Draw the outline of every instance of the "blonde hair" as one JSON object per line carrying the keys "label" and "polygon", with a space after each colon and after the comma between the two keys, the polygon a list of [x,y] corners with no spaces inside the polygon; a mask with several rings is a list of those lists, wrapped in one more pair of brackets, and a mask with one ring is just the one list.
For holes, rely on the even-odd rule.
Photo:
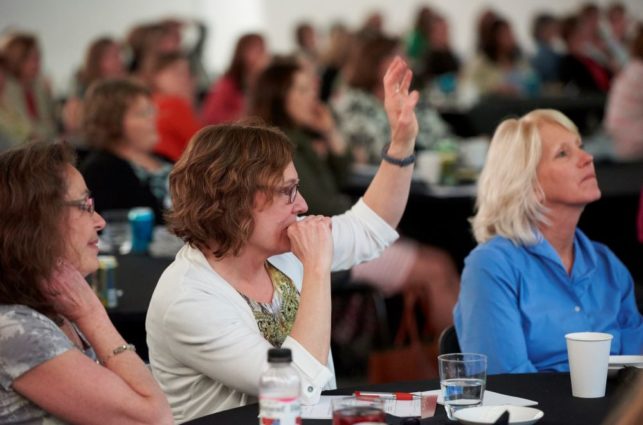
{"label": "blonde hair", "polygon": [[560,112],[552,109],[539,109],[531,112],[518,119],[506,119],[497,128],[492,139],[484,167],[479,179],[477,192],[476,213],[470,220],[475,238],[478,243],[483,243],[497,235],[511,240],[517,244],[532,244],[537,242],[537,234],[535,230],[539,224],[547,224],[547,210],[543,203],[545,196],[537,179],[537,169],[542,153],[542,144],[539,128],[544,123],[559,125],[579,136],[578,129],[570,119]]}

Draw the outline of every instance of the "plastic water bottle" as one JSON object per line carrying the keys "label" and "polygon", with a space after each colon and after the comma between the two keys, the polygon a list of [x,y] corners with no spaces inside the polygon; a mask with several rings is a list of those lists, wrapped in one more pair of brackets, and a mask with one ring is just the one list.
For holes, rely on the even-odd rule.
{"label": "plastic water bottle", "polygon": [[292,358],[291,349],[269,349],[268,354],[269,367],[261,376],[259,384],[259,425],[301,425],[301,414],[300,395],[301,387],[299,374],[291,365]]}

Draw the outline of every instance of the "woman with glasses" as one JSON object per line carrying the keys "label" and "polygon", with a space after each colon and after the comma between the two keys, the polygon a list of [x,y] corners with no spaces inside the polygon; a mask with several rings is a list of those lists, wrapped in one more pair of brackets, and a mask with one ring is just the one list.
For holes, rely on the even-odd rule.
{"label": "woman with glasses", "polygon": [[417,126],[414,110],[419,95],[409,91],[411,72],[399,57],[391,64],[385,77],[386,103],[393,130],[391,144],[373,181],[362,199],[343,215],[330,218],[319,216],[299,217],[307,212],[307,203],[298,192],[299,176],[292,161],[293,145],[278,129],[248,124],[205,128],[196,134],[169,177],[173,206],[168,218],[169,228],[187,243],[160,279],[151,300],[146,321],[147,339],[153,373],[168,397],[176,422],[180,423],[215,412],[241,406],[257,400],[259,378],[266,364],[267,350],[273,347],[289,348],[293,353],[293,364],[301,376],[303,403],[316,403],[322,390],[336,387],[330,344],[331,310],[330,271],[344,269],[375,257],[398,237],[395,229],[406,206],[412,173],[413,152]]}
{"label": "woman with glasses", "polygon": [[153,210],[157,224],[163,223],[163,212],[169,205],[168,178],[172,165],[153,155],[153,150],[158,140],[158,133],[156,127],[156,112],[149,90],[138,83],[125,79],[114,79],[99,82],[92,86],[86,95],[85,104],[84,130],[87,143],[93,150],[83,162],[80,168],[89,188],[97,199],[96,208],[100,213],[110,210],[138,207],[149,207]]}
{"label": "woman with glasses", "polygon": [[134,424],[170,424],[171,416],[165,397],[132,346],[125,341],[111,323],[105,310],[84,277],[96,271],[98,267],[97,233],[106,225],[101,216],[94,212],[94,204],[82,176],[74,166],[74,155],[66,145],[43,143],[8,151],[0,155],[0,283],[0,418],[1,424],[34,423],[72,423],[95,424],[113,423]]}

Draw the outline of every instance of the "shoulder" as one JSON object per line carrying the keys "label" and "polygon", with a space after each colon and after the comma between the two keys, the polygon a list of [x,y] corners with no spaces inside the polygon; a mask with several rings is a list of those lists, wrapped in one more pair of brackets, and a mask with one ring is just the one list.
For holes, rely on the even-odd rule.
{"label": "shoulder", "polygon": [[491,265],[497,263],[506,264],[511,263],[512,260],[522,256],[525,254],[524,247],[515,243],[508,239],[500,236],[497,236],[477,246],[469,255],[465,260],[466,263],[487,264]]}
{"label": "shoulder", "polygon": [[462,277],[463,285],[469,282],[492,281],[496,282],[503,281],[515,285],[521,279],[518,279],[528,260],[528,256],[524,247],[516,244],[510,240],[500,236],[496,236],[488,241],[477,246],[466,258]]}
{"label": "shoulder", "polygon": [[0,385],[6,388],[15,379],[31,369],[47,360],[55,357],[72,348],[72,344],[59,327],[46,317],[34,310],[22,305],[0,305],[0,362],[3,366],[0,372]]}

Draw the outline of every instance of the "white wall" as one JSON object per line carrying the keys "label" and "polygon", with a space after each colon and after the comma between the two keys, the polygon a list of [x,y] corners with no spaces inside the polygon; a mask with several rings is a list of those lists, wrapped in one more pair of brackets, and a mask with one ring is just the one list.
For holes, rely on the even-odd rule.
{"label": "white wall", "polygon": [[[248,31],[264,31],[274,52],[284,53],[293,49],[292,32],[295,23],[304,19],[311,21],[321,29],[327,29],[333,21],[340,20],[351,26],[358,26],[369,12],[379,9],[385,16],[385,29],[393,33],[401,33],[412,24],[417,9],[423,4],[428,4],[443,12],[450,21],[453,45],[460,54],[467,56],[472,50],[476,16],[483,7],[491,6],[510,18],[520,42],[528,49],[531,45],[529,31],[531,18],[537,11],[548,10],[560,15],[572,11],[587,0],[434,0],[430,2],[414,0],[153,0],[0,0],[0,32],[11,27],[37,32],[43,47],[45,73],[50,76],[57,92],[64,92],[74,69],[79,65],[88,42],[97,36],[107,34],[121,38],[135,22],[173,15],[186,18],[195,17],[206,22],[211,29],[206,48],[206,65],[211,72],[220,72],[228,62],[236,39],[242,33]],[[633,18],[643,20],[643,0],[624,0]],[[608,5],[612,0],[596,0],[597,4]]]}

